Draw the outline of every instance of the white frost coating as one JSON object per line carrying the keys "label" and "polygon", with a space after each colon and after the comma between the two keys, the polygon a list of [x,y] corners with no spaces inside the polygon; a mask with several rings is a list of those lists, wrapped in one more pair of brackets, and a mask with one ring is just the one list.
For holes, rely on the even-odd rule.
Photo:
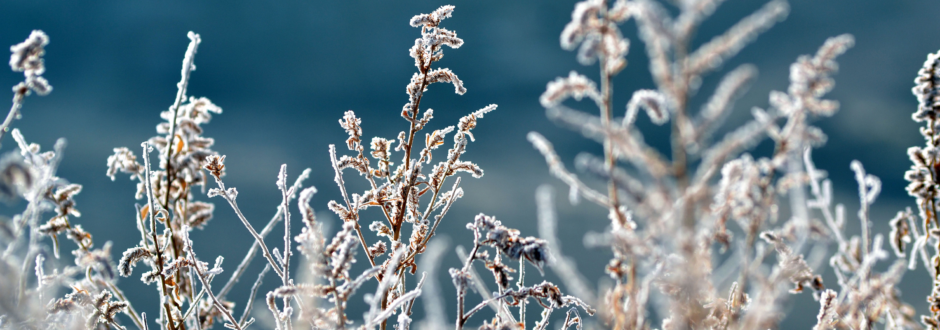
{"label": "white frost coating", "polygon": [[669,120],[669,112],[665,97],[657,91],[651,90],[645,90],[641,89],[634,92],[633,96],[626,106],[627,110],[623,123],[623,127],[628,127],[633,124],[637,115],[639,108],[643,108],[654,124],[661,125]]}
{"label": "white frost coating", "polygon": [[41,56],[44,54],[44,47],[50,42],[48,37],[42,30],[33,30],[28,38],[23,42],[10,47],[11,53],[9,64],[12,70],[16,72],[26,72],[27,75],[41,75],[44,71],[43,60]]}
{"label": "white frost coating", "polygon": [[597,89],[596,84],[585,76],[581,75],[574,71],[571,71],[568,77],[560,77],[548,83],[545,92],[541,95],[540,100],[541,105],[547,108],[552,107],[560,103],[569,97],[579,101],[586,96],[598,102],[600,95]]}
{"label": "white frost coating", "polygon": [[738,53],[744,46],[752,41],[759,34],[787,16],[790,6],[784,1],[777,0],[768,3],[758,11],[736,24],[724,34],[713,39],[690,55],[687,67],[688,72],[694,75],[716,68],[722,64],[724,60]]}

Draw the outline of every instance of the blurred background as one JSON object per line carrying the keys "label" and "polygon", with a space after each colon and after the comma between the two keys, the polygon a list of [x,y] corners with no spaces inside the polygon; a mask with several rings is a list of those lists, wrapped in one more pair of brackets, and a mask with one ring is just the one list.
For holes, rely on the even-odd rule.
{"label": "blurred background", "polygon": [[[393,138],[408,125],[399,115],[406,101],[405,86],[416,69],[407,53],[420,31],[407,25],[413,15],[429,12],[447,3],[431,1],[249,1],[70,2],[11,0],[0,4],[0,46],[21,43],[34,28],[43,30],[52,38],[46,54],[47,78],[55,89],[49,96],[26,98],[22,119],[14,123],[30,142],[40,143],[47,151],[60,136],[70,141],[58,175],[85,187],[76,200],[83,216],[76,220],[94,235],[97,244],[113,240],[115,260],[138,240],[133,217],[136,183],[122,174],[113,182],[105,176],[106,158],[123,145],[139,154],[139,143],[154,135],[160,112],[173,104],[189,30],[202,36],[188,95],[207,97],[225,110],[204,127],[204,136],[216,138],[215,150],[226,155],[227,185],[239,189],[239,205],[256,228],[264,225],[275,212],[281,197],[274,183],[280,164],[287,163],[291,181],[307,166],[314,171],[307,183],[320,189],[312,204],[321,211],[330,199],[340,199],[328,157],[327,144],[343,145],[346,136],[336,121],[350,108],[363,118],[364,135]],[[494,102],[500,107],[480,121],[465,159],[478,163],[487,173],[482,179],[463,178],[465,194],[440,226],[451,245],[472,246],[472,234],[463,226],[480,212],[492,215],[527,235],[538,235],[533,191],[541,184],[555,185],[562,245],[590,280],[604,278],[602,270],[611,253],[606,249],[587,249],[582,242],[585,232],[602,232],[608,223],[604,211],[586,202],[572,207],[565,197],[567,189],[549,174],[543,159],[524,138],[529,131],[538,131],[551,140],[570,169],[578,152],[601,153],[601,146],[547,120],[538,100],[548,81],[574,70],[596,78],[597,68],[578,65],[574,53],[559,48],[559,36],[576,1],[456,1],[455,15],[442,24],[467,42],[460,49],[446,49],[441,65],[459,74],[469,92],[455,96],[452,85],[431,85],[421,107],[436,109],[430,130],[455,124],[461,116]],[[814,153],[817,166],[828,171],[848,212],[849,232],[857,232],[855,182],[848,162],[860,159],[869,172],[883,179],[883,191],[873,210],[875,232],[887,234],[887,219],[914,202],[904,191],[903,173],[909,166],[905,149],[923,143],[910,116],[917,104],[909,89],[927,54],[940,48],[940,32],[933,23],[940,1],[793,0],[789,17],[769,30],[705,81],[691,109],[698,109],[714,88],[722,73],[749,62],[759,67],[760,77],[737,106],[725,129],[746,121],[752,106],[766,107],[768,91],[787,89],[788,67],[799,55],[814,53],[827,37],[849,32],[856,37],[856,46],[839,59],[840,69],[831,98],[842,103],[837,115],[815,122],[829,135],[829,142]],[[223,200],[196,197],[216,204],[215,217],[206,228],[193,233],[200,258],[227,257],[223,269],[232,270],[250,246],[252,239]],[[637,38],[633,20],[621,27],[632,43],[628,67],[615,78],[614,114],[621,117],[632,90],[653,87],[642,43]],[[702,27],[693,43],[699,46],[763,5],[765,1],[727,0]],[[902,297],[924,313],[931,280],[922,268],[905,275]],[[157,316],[157,292],[139,282],[136,276],[120,281],[137,309]],[[807,292],[790,300],[793,311],[782,328],[812,326],[818,307]],[[239,314],[263,259],[258,257],[232,296]],[[667,148],[666,131],[641,116],[640,125],[652,145]],[[453,286],[443,271],[439,275],[449,317],[453,317]],[[0,73],[0,86],[12,86],[23,79],[21,73]],[[346,181],[354,191],[365,187],[354,171],[346,171]],[[458,265],[456,254],[448,251],[440,270]],[[353,318],[365,307],[359,295],[351,305]],[[380,219],[380,213],[365,213],[365,223]],[[21,212],[1,203],[2,215]],[[279,282],[270,274],[263,293]],[[13,140],[6,140],[0,152],[13,150]],[[591,103],[571,104],[594,113]],[[294,204],[294,227],[301,228]],[[531,271],[530,283],[539,277]]]}

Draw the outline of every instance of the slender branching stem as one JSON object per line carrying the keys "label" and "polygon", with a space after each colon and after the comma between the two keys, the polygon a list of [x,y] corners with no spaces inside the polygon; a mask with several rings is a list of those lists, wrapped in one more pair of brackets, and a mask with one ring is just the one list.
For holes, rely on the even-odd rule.
{"label": "slender branching stem", "polygon": [[270,269],[270,265],[266,265],[263,269],[259,274],[257,279],[253,285],[251,290],[250,295],[246,303],[246,306],[242,316],[239,321],[239,322],[243,327],[246,326],[246,322],[247,322],[251,312],[255,298],[265,275]]}
{"label": "slender branching stem", "polygon": [[346,322],[345,313],[343,306],[343,302],[340,297],[338,288],[335,280],[332,276],[328,278],[330,283],[334,297],[334,301],[335,309],[337,320],[337,329],[345,329]]}
{"label": "slender branching stem", "polygon": [[[184,314],[180,321],[182,323],[192,315],[198,308],[198,304],[201,299],[205,296],[207,288],[203,286],[198,294],[192,300],[190,306]],[[210,282],[214,279],[214,275],[208,276],[208,281]],[[223,297],[218,296],[220,300]]]}
{"label": "slender branching stem", "polygon": [[215,178],[220,190],[220,195],[228,202],[244,225],[252,235],[260,247],[263,254],[279,277],[283,278],[285,276],[282,269],[278,265],[263,240],[263,239],[244,216],[233,197],[229,195],[225,188],[224,184],[220,178]]}
{"label": "slender branching stem", "polygon": [[[519,278],[517,283],[517,287],[521,290],[524,288],[525,266],[525,258],[519,258]],[[526,300],[524,299],[519,302],[519,320],[522,329],[526,329]]]}
{"label": "slender branching stem", "polygon": [[[257,253],[257,251],[260,246],[257,240],[253,242],[253,243],[239,265],[226,283],[220,291],[218,296],[223,299],[234,286],[234,285],[247,269],[250,263]],[[262,239],[268,235],[272,231],[279,220],[282,219],[282,213],[285,211],[279,206],[276,213],[272,218],[265,226],[259,234]],[[296,192],[299,191],[302,183],[309,175],[311,171],[309,168],[304,170],[300,176],[295,181],[292,187],[294,193],[288,197],[293,200],[296,196]]]}
{"label": "slender branching stem", "polygon": [[[205,275],[198,268],[194,271],[202,284],[205,290],[204,290],[209,296],[215,306],[231,324],[230,326],[236,330],[240,330],[242,329],[238,322],[231,313],[231,311],[223,305],[221,301],[212,292],[210,284]],[[190,245],[189,255],[195,269],[199,267],[199,262],[196,258]]]}
{"label": "slender branching stem", "polygon": [[19,109],[21,109],[24,100],[27,92],[28,92],[28,87],[23,86],[15,91],[12,103],[10,110],[5,119],[0,127],[0,141],[9,129],[9,127],[14,119],[19,116]]}
{"label": "slender branching stem", "polygon": [[165,323],[170,330],[176,329],[175,323],[171,309],[167,300],[169,290],[166,283],[166,278],[163,272],[163,266],[165,262],[163,258],[163,254],[160,250],[160,246],[157,234],[156,221],[157,223],[153,189],[152,186],[149,154],[151,147],[147,141],[142,144],[143,150],[143,155],[145,163],[145,184],[147,192],[148,205],[150,216],[150,226],[151,238],[154,243],[154,251],[156,255],[156,260],[155,264],[160,278],[160,283],[158,287],[160,288],[161,300],[166,317]]}

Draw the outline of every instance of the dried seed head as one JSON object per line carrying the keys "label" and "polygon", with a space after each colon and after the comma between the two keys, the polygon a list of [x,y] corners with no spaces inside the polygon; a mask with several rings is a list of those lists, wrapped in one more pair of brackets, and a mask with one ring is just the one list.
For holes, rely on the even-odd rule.
{"label": "dried seed head", "polygon": [[347,145],[350,150],[356,150],[361,142],[362,130],[360,126],[362,120],[356,117],[354,111],[350,110],[344,113],[344,117],[338,121],[342,128],[346,131],[349,136],[347,140]]}
{"label": "dried seed head", "polygon": [[221,177],[224,176],[224,166],[225,155],[220,156],[214,155],[210,155],[207,159],[206,164],[204,168],[209,171],[212,176],[217,180],[221,180]]}
{"label": "dried seed head", "polygon": [[451,5],[446,5],[439,8],[433,12],[429,14],[423,14],[417,15],[412,18],[409,23],[413,27],[420,27],[433,28],[438,26],[443,19],[451,17],[452,13],[455,7]]}

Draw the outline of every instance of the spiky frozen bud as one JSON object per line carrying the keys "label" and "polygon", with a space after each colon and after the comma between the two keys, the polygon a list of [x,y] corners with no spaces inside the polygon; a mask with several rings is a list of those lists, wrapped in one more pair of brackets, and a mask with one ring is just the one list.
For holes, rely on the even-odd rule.
{"label": "spiky frozen bud", "polygon": [[820,310],[817,316],[817,323],[812,330],[824,330],[833,328],[839,318],[838,309],[839,305],[838,300],[838,294],[832,290],[828,289],[823,292],[819,300],[820,304]]}
{"label": "spiky frozen bud", "polygon": [[452,83],[455,88],[455,93],[459,95],[463,95],[467,91],[462,82],[450,69],[443,68],[433,70],[427,74],[426,81],[427,84],[438,83]]}
{"label": "spiky frozen bud", "polygon": [[574,71],[571,71],[568,77],[563,78],[561,77],[557,78],[553,81],[548,83],[546,90],[540,97],[540,102],[542,106],[547,108],[552,107],[560,103],[569,97],[579,101],[586,96],[597,101],[600,98],[599,93],[594,82],[593,82],[585,76],[581,75]]}
{"label": "spiky frozen bud", "polygon": [[469,173],[475,178],[479,178],[483,176],[484,172],[479,166],[471,162],[465,161],[459,161],[454,164],[453,169],[455,171],[461,171]]}
{"label": "spiky frozen bud", "polygon": [[388,159],[390,155],[391,142],[384,138],[377,137],[373,137],[370,145],[372,150],[371,154],[375,159],[380,160]]}
{"label": "spiky frozen bud", "polygon": [[153,256],[151,252],[145,248],[140,246],[136,246],[124,252],[118,266],[119,274],[124,277],[129,277],[132,273],[133,269],[138,261],[151,259]]}
{"label": "spiky frozen bud", "polygon": [[59,216],[72,215],[80,218],[81,214],[75,207],[75,202],[73,197],[82,191],[82,185],[76,184],[69,184],[56,188],[50,199],[55,205],[55,210]]}
{"label": "spiky frozen bud", "polygon": [[343,118],[339,120],[341,127],[346,131],[349,136],[347,140],[347,145],[350,150],[356,150],[356,145],[357,147],[361,140],[362,131],[360,126],[361,122],[361,119],[357,118],[354,111],[350,110],[345,112]]}
{"label": "spiky frozen bud", "polygon": [[[448,126],[443,129],[435,130],[431,133],[426,133],[426,149],[429,151],[437,148],[444,143],[444,138],[448,133],[453,132],[455,126]],[[430,162],[430,154],[428,154],[428,162]]]}
{"label": "spiky frozen bud", "polygon": [[130,174],[132,179],[137,175],[143,172],[143,166],[136,161],[136,156],[127,147],[123,147],[119,148],[114,148],[114,155],[109,156],[107,160],[108,168],[106,174],[113,182],[118,171]]}
{"label": "spiky frozen bud", "polygon": [[332,274],[333,278],[341,278],[348,277],[347,271],[355,261],[354,256],[356,252],[356,247],[357,241],[355,232],[356,222],[348,221],[343,224],[342,230],[338,232],[331,243],[327,248],[326,252],[330,254],[330,266],[332,270]]}
{"label": "spiky frozen bud", "polygon": [[915,86],[912,90],[918,101],[918,107],[916,112],[912,115],[912,119],[917,122],[921,122],[928,119],[935,120],[938,116],[938,109],[940,109],[940,50],[936,53],[928,54],[927,58],[915,79]]}
{"label": "spiky frozen bud", "polygon": [[40,95],[45,95],[52,91],[52,86],[41,76],[44,72],[44,61],[42,57],[44,54],[44,47],[48,44],[49,40],[48,36],[42,31],[38,30],[33,30],[29,37],[23,42],[10,47],[11,55],[9,63],[12,70],[16,72],[24,72],[25,81],[14,87],[14,92],[20,94],[25,94],[28,92],[27,88],[34,91]]}
{"label": "spiky frozen bud", "polygon": [[437,27],[443,19],[451,17],[453,11],[455,7],[451,5],[446,5],[441,7],[429,14],[420,14],[415,16],[410,20],[409,24],[413,27],[421,27],[423,26],[429,28]]}
{"label": "spiky frozen bud", "polygon": [[665,97],[657,91],[653,90],[636,90],[626,106],[627,110],[622,126],[628,127],[634,122],[640,108],[644,109],[652,122],[658,125],[662,125],[669,120],[669,112]]}
{"label": "spiky frozen bud", "polygon": [[218,180],[224,175],[224,171],[225,165],[224,166],[225,155],[220,156],[212,155],[207,158],[207,161],[204,168],[209,171],[212,176]]}
{"label": "spiky frozen bud", "polygon": [[57,217],[52,218],[44,224],[38,227],[37,230],[42,234],[51,236],[55,236],[62,232],[66,231],[68,229],[69,225],[65,217]]}
{"label": "spiky frozen bud", "polygon": [[768,3],[758,11],[737,23],[724,34],[713,39],[701,47],[688,57],[687,70],[694,75],[716,68],[721,65],[724,60],[737,54],[744,46],[752,41],[759,34],[787,16],[790,6],[784,1],[776,0]]}
{"label": "spiky frozen bud", "polygon": [[462,138],[462,135],[467,135],[471,141],[476,141],[473,135],[470,131],[477,126],[477,119],[482,118],[485,114],[495,110],[498,106],[495,104],[491,104],[483,108],[465,116],[460,119],[457,128],[459,133],[455,135],[455,142],[459,142],[458,140]]}
{"label": "spiky frozen bud", "polygon": [[[9,63],[13,71],[20,72],[28,70],[41,70],[43,65],[43,61],[41,57],[44,53],[44,47],[50,42],[48,37],[42,30],[33,30],[28,38],[24,42],[10,47],[11,55]],[[41,74],[41,71],[36,74]]]}

